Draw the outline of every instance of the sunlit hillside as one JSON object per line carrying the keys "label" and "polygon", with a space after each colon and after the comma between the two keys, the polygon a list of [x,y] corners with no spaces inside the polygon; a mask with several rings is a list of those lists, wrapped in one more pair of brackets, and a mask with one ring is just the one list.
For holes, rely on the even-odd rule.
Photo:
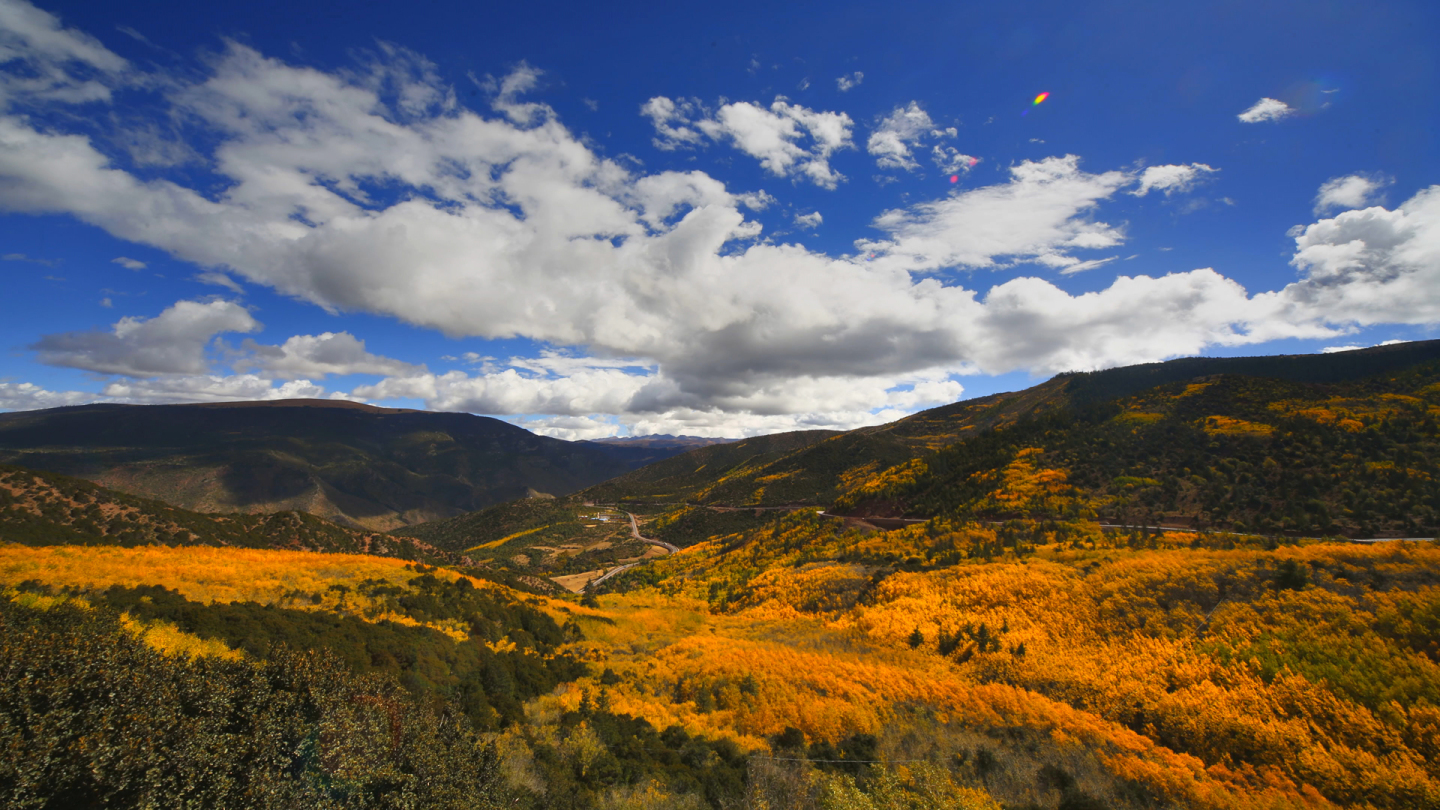
{"label": "sunlit hillside", "polygon": [[[531,497],[384,535],[365,535],[307,516],[201,516],[52,474],[0,470],[0,568],[5,746],[20,753],[0,784],[11,804],[36,795],[162,803],[177,790],[174,774],[222,773],[212,781],[186,776],[198,801],[228,807],[242,783],[268,785],[270,806],[463,806],[608,810],[612,808],[1006,808],[1159,810],[1163,808],[1440,808],[1440,545],[1436,544],[1437,362],[1426,345],[1330,358],[1207,363],[1157,366],[1059,378],[1024,392],[968,402],[850,434],[793,434],[705,447],[566,498]],[[139,750],[107,718],[118,712],[167,747]],[[1376,542],[1379,531],[1412,538]]]}
{"label": "sunlit hillside", "polygon": [[[635,571],[590,608],[565,600],[507,596],[507,590],[395,560],[298,552],[209,548],[7,547],[0,556],[0,574],[20,612],[70,594],[93,611],[126,610],[128,627],[178,664],[188,655],[236,649],[244,662],[278,660],[272,642],[327,650],[353,672],[394,676],[414,694],[454,700],[497,760],[493,796],[535,807],[754,805],[844,807],[844,794],[884,807],[934,794],[938,806],[1052,806],[1161,807],[1436,806],[1440,607],[1440,554],[1432,545],[1291,545],[1267,549],[1262,539],[1217,535],[1198,545],[1186,535],[1109,535],[1077,526],[1062,537],[1007,527],[926,525],[887,533],[856,534],[835,521],[798,513],[761,530],[712,541]],[[704,753],[713,766],[685,773],[686,745]]]}
{"label": "sunlit hillside", "polygon": [[[877,428],[866,428],[789,448],[777,450],[714,466],[700,453],[684,454],[583,492],[576,497],[631,503],[662,501],[733,507],[812,505],[855,516],[1058,519],[1088,517],[1111,523],[1358,537],[1435,535],[1440,524],[1440,342],[1429,341],[1324,355],[1256,358],[1194,358],[1059,377],[1027,390],[939,407]],[[726,447],[732,454],[746,447],[744,442]]]}

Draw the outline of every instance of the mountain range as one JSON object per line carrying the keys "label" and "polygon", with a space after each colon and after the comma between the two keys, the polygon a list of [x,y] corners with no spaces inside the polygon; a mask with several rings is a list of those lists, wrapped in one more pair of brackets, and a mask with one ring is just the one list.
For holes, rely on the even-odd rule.
{"label": "mountain range", "polygon": [[262,513],[297,510],[375,532],[452,516],[534,493],[566,494],[687,448],[687,441],[651,442],[641,447],[566,441],[540,436],[500,420],[461,413],[432,413],[329,400],[289,400],[272,402],[142,406],[101,404],[0,415],[0,462],[67,474],[195,511]]}

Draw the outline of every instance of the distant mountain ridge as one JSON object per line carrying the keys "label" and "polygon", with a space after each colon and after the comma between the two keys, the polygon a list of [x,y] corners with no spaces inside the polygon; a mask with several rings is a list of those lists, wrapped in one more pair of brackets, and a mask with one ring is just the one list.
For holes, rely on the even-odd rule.
{"label": "distant mountain ridge", "polygon": [[588,440],[594,443],[614,445],[645,445],[668,446],[683,446],[696,447],[735,442],[741,440],[737,438],[720,438],[683,435],[659,434],[648,434],[639,436],[613,437],[607,437]]}
{"label": "distant mountain ridge", "polygon": [[448,517],[539,492],[562,495],[622,474],[638,464],[622,449],[539,436],[500,420],[463,413],[431,413],[332,400],[284,400],[280,401],[176,405],[94,405],[0,414],[0,462],[76,476],[122,491],[159,500],[194,511],[263,513],[296,510],[376,531]]}
{"label": "distant mountain ridge", "polygon": [[630,437],[609,437],[584,441],[603,447],[606,451],[630,464],[634,469],[695,449],[720,444],[733,443],[735,439],[697,437],[693,436],[672,436],[665,433]]}

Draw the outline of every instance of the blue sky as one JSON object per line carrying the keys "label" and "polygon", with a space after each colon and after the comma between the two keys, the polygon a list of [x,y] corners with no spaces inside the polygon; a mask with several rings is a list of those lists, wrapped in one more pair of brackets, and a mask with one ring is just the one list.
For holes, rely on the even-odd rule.
{"label": "blue sky", "polygon": [[1433,337],[1440,314],[1440,105],[1435,104],[1440,13],[1434,3],[1040,3],[651,5],[415,3],[0,3],[0,341],[0,409],[21,410],[96,401],[181,402],[308,396],[495,415],[564,439],[659,432],[735,436],[794,429],[870,425],[958,399],[1023,387],[1055,373],[1194,355],[1293,353]]}

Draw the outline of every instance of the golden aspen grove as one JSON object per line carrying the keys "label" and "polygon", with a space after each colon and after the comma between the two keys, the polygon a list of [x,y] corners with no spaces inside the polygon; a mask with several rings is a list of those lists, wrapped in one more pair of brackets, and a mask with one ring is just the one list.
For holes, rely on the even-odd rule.
{"label": "golden aspen grove", "polygon": [[[775,436],[693,449],[564,498],[528,498],[378,536],[295,516],[291,529],[256,523],[270,540],[240,543],[235,518],[192,513],[57,476],[6,467],[0,477],[0,746],[0,793],[9,807],[54,807],[56,801],[166,806],[175,794],[209,806],[636,808],[1063,808],[1440,808],[1440,407],[1440,348],[1417,343],[1370,355],[1173,363],[1062,377],[1031,390],[936,409],[878,428]],[[157,742],[144,744],[116,725],[120,718]]]}

